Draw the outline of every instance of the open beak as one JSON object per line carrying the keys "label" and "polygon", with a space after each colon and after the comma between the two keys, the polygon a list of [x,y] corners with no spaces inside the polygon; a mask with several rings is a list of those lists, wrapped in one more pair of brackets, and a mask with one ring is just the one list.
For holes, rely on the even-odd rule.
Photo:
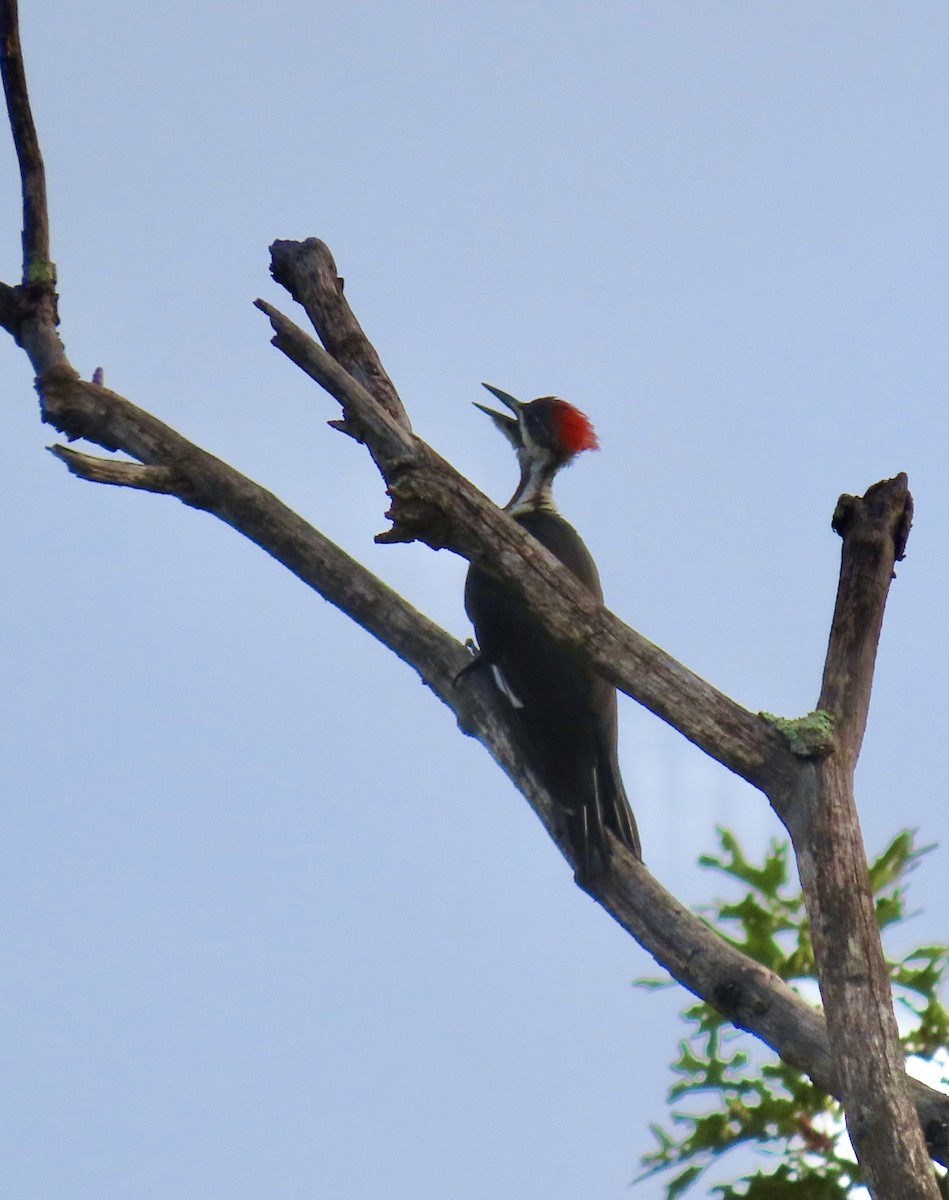
{"label": "open beak", "polygon": [[519,412],[523,405],[511,395],[487,383],[483,383],[482,386],[491,393],[515,415]]}
{"label": "open beak", "polygon": [[516,415],[524,405],[509,394],[485,382],[482,386],[490,392],[516,416],[511,416],[497,411],[474,401],[474,406],[490,417],[496,426],[512,444],[516,449],[520,444],[519,427],[518,420]]}

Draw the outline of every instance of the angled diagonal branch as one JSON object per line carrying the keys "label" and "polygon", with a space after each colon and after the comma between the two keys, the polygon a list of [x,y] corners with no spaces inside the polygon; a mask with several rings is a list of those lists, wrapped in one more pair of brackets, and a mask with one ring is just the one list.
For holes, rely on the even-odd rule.
{"label": "angled diagonal branch", "polygon": [[63,463],[74,476],[89,481],[147,491],[157,494],[177,494],[182,484],[171,467],[150,466],[135,462],[109,459],[81,453],[61,445],[55,445],[47,448]]}
{"label": "angled diagonal branch", "polygon": [[267,314],[276,333],[274,344],[341,402],[347,427],[357,428],[390,488],[396,529],[381,540],[422,540],[434,548],[449,548],[499,577],[519,594],[557,640],[588,658],[607,679],[742,777],[766,791],[777,790],[799,769],[784,739],[771,725],[753,715],[627,626],[597,602],[554,557],[421,440],[408,435],[379,408],[367,391],[306,333],[268,303],[258,300],[256,305]]}
{"label": "angled diagonal branch", "polygon": [[[104,471],[111,483],[155,483],[190,505],[212,513],[255,542],[401,657],[453,711],[464,731],[478,737],[536,809],[551,835],[564,847],[557,811],[526,765],[495,690],[479,671],[457,674],[471,660],[463,647],[264,489],[111,390],[81,380],[71,371],[53,368],[40,379],[46,420],[70,435],[139,457],[144,463],[96,465],[90,456],[60,449],[71,468],[88,477]],[[595,898],[685,986],[764,1041],[831,1091],[835,1091],[828,1041],[821,1016],[767,970],[736,951],[666,893],[639,862],[617,848],[616,870],[605,879]],[[913,1085],[920,1119],[933,1131],[932,1151],[942,1162],[949,1148],[939,1132],[949,1127],[949,1100],[931,1089]]]}
{"label": "angled diagonal branch", "polygon": [[[817,1086],[844,1102],[824,1018],[819,1009],[808,1004],[781,977],[726,942],[658,883],[641,863],[620,847],[616,853],[623,855],[623,869],[604,878],[595,898],[673,977],[735,1024],[767,1044],[783,1061],[806,1073]],[[923,1129],[932,1159],[949,1166],[949,1097],[908,1076],[905,1081],[916,1109],[917,1127]]]}
{"label": "angled diagonal branch", "polygon": [[[77,379],[76,374],[54,369],[40,378],[44,420],[71,438],[81,437],[107,449],[123,451],[140,461],[131,464],[99,459],[60,446],[53,451],[76,473],[86,478],[107,475],[106,482],[131,484],[175,495],[190,506],[212,513],[250,539],[418,670],[440,698],[452,697],[454,677],[470,658],[463,647],[265,489],[112,390]],[[475,720],[470,714],[459,712],[459,719]],[[158,482],[158,489],[148,488],[148,481]]]}
{"label": "angled diagonal branch", "polygon": [[322,346],[266,301],[258,298],[254,305],[267,315],[275,332],[272,343],[327,391],[337,397],[345,395],[343,431],[365,443],[384,477],[397,474],[404,468],[422,460],[424,453],[424,444],[412,434],[410,428],[391,415],[357,377],[365,371],[348,371]]}
{"label": "angled diagonal branch", "polygon": [[[471,660],[463,647],[264,489],[113,392],[79,380],[59,377],[47,382],[46,415],[54,424],[111,448],[147,454],[151,472],[185,502],[214,514],[256,543],[396,653],[452,709],[464,731],[477,737],[530,801],[552,836],[565,848],[557,811],[525,763],[495,689],[479,671],[457,674]],[[772,972],[735,950],[666,892],[639,862],[616,847],[616,869],[600,883],[594,898],[688,989],[713,1005],[734,1023],[754,1034],[832,1093],[838,1094],[824,1020]],[[933,1131],[931,1151],[941,1161],[949,1160],[949,1146],[941,1132],[949,1127],[949,1099],[921,1084],[913,1085],[919,1120]],[[71,466],[90,476],[89,456],[65,450]]]}
{"label": "angled diagonal branch", "polygon": [[[22,72],[14,1],[0,0],[4,85],[19,156],[24,196],[24,282],[17,289],[0,285],[0,322],[21,342],[33,362],[45,420],[68,435],[131,455],[135,462],[106,461],[60,447],[57,452],[74,473],[93,480],[171,494],[218,517],[265,550],[405,660],[456,715],[462,728],[480,739],[533,804],[552,835],[563,846],[557,811],[525,765],[495,690],[480,672],[458,673],[469,660],[465,649],[265,490],[111,390],[81,381],[68,362],[56,332],[55,298],[42,168]],[[782,787],[802,776],[780,735],[599,609],[549,555],[412,434],[402,409],[380,395],[392,387],[380,366],[367,365],[368,342],[342,298],[332,259],[316,244],[320,278],[307,296],[318,329],[333,353],[305,351],[344,406],[345,417],[370,444],[392,491],[396,536],[447,546],[478,563],[492,563],[564,643],[587,655],[605,674],[720,760],[761,786]],[[616,869],[605,878],[595,898],[687,986],[835,1092],[836,1076],[821,1018],[769,972],[732,949],[659,887],[640,863],[618,848]],[[912,1089],[935,1156],[946,1159],[949,1100],[921,1084]],[[293,358],[302,332],[280,317],[281,348]],[[323,309],[333,309],[338,327],[321,319]]]}
{"label": "angled diagonal branch", "polygon": [[[395,530],[379,540],[422,540],[438,548],[446,546],[491,571],[521,596],[552,635],[598,667],[602,674],[718,759],[769,793],[782,818],[791,815],[812,919],[823,910],[810,856],[814,830],[811,820],[814,779],[821,773],[831,774],[852,761],[865,721],[875,648],[886,592],[878,586],[867,606],[863,623],[871,633],[873,654],[866,655],[866,635],[849,638],[836,620],[827,675],[849,706],[841,722],[841,734],[852,743],[851,753],[832,754],[820,763],[809,761],[809,751],[792,763],[790,748],[773,729],[781,744],[768,746],[761,736],[761,722],[720,695],[623,626],[562,579],[560,569],[539,548],[520,545],[510,522],[464,481],[446,486],[440,464],[419,442],[413,455],[402,441],[391,460],[391,431],[373,422],[366,393],[330,367],[325,352],[273,307],[261,303],[276,331],[275,343],[342,403],[347,425],[355,420],[392,493]],[[902,1122],[894,1127],[904,1131],[907,1108],[901,1053],[894,1037],[891,1048],[896,1055],[878,1059],[874,1068],[890,1075],[893,1094],[902,1096]],[[880,1124],[874,1119],[869,1138],[862,1127],[855,1138],[870,1175],[885,1156],[871,1144]],[[873,941],[882,972],[882,991],[892,1024],[892,1008],[871,897],[865,946]],[[867,1125],[868,1113],[897,1115],[877,1098],[863,1111],[850,1093],[851,1118],[856,1129]],[[914,1128],[912,1161],[890,1169],[895,1178],[918,1177],[921,1135],[918,1121]],[[849,846],[851,862],[867,876],[854,809]],[[843,684],[833,662],[848,660],[847,645],[862,648],[859,669],[848,661],[849,679]],[[882,539],[892,552],[900,552],[908,519],[904,510],[899,528]],[[282,242],[282,279],[293,289],[292,256]],[[485,563],[479,532],[490,527],[492,559]],[[924,1169],[917,1194],[926,1196],[930,1182]],[[853,920],[835,925],[836,937],[854,928]],[[852,558],[846,548],[842,579],[852,570]],[[605,905],[609,879],[594,893]],[[301,263],[310,252],[306,244],[296,247]],[[838,708],[837,701],[824,695],[822,707]],[[878,570],[889,579],[893,559]],[[900,1135],[891,1133],[889,1147],[893,1154]],[[628,929],[628,911],[623,917],[610,908]],[[879,485],[867,496],[878,501]],[[524,564],[537,571],[525,576]]]}
{"label": "angled diagonal branch", "polygon": [[363,385],[387,413],[407,431],[411,432],[410,422],[401,400],[374,347],[366,336],[343,294],[343,280],[338,275],[335,262],[326,244],[315,238],[309,238],[303,244],[307,250],[302,261],[297,252],[298,242],[277,240],[271,245],[272,273],[275,281],[292,290],[291,284],[297,288],[296,297],[307,313],[321,341],[334,360]]}
{"label": "angled diagonal branch", "polygon": [[[535,808],[551,835],[565,848],[559,814],[525,763],[494,688],[480,672],[457,675],[470,658],[463,647],[264,489],[111,390],[79,380],[73,373],[54,369],[42,379],[46,419],[67,433],[144,458],[147,465],[106,463],[60,448],[59,453],[72,469],[88,478],[104,472],[109,483],[159,484],[158,488],[219,517],[274,557],[402,658],[455,713],[462,730],[478,737]],[[686,987],[765,1042],[831,1092],[837,1092],[827,1036],[822,1017],[773,974],[728,945],[659,886],[641,863],[617,848],[616,868],[599,886],[595,899]],[[949,1100],[933,1090],[913,1084],[919,1119],[931,1132],[931,1152],[942,1162],[949,1157],[944,1131],[949,1127]]]}
{"label": "angled diagonal branch", "polygon": [[[148,454],[149,465],[107,462],[60,447],[58,453],[76,473],[91,479],[104,472],[106,482],[147,486],[150,481],[193,506],[212,513],[255,542],[399,656],[454,713],[462,730],[478,738],[526,797],[563,851],[567,850],[557,810],[527,765],[495,689],[480,671],[458,672],[471,661],[466,649],[264,489],[112,391],[80,380],[55,376],[46,386],[46,416],[55,424],[109,448]],[[833,1094],[838,1094],[827,1033],[822,1016],[769,970],[732,947],[658,884],[641,862],[616,847],[616,869],[599,883],[594,896],[607,912],[685,987],[758,1038]],[[921,1084],[912,1084],[919,1120],[931,1133],[931,1152],[938,1161],[949,1161],[949,1098]]]}

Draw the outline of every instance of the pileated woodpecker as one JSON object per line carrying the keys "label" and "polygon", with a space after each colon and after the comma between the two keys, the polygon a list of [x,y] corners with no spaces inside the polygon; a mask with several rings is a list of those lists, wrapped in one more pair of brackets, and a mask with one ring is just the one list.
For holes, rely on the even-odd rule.
{"label": "pileated woodpecker", "polygon": [[[617,705],[615,688],[552,641],[528,611],[500,582],[473,565],[466,580],[465,606],[476,633],[482,660],[490,667],[496,685],[509,702],[536,769],[564,813],[580,877],[591,877],[605,869],[609,858],[608,830],[640,858],[639,836],[620,775],[617,753]],[[515,448],[520,468],[520,481],[505,510],[569,569],[599,601],[603,594],[594,560],[577,533],[558,512],[551,493],[554,475],[582,451],[599,447],[593,427],[585,415],[561,398],[543,397],[524,404],[488,384],[483,385],[514,414],[507,415],[478,404]]]}

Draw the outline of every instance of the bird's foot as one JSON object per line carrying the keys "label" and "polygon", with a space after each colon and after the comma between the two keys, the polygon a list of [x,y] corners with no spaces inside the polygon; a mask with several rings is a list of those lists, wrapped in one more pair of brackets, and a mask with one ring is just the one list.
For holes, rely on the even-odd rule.
{"label": "bird's foot", "polygon": [[455,676],[453,682],[453,686],[457,687],[462,678],[475,670],[480,669],[484,663],[483,656],[474,641],[469,638],[464,643],[465,647],[472,656],[470,661],[461,668]]}

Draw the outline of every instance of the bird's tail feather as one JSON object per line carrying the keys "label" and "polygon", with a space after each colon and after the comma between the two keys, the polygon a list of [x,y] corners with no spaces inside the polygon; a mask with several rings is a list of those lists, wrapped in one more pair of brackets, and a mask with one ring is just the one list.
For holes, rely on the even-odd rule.
{"label": "bird's tail feather", "polygon": [[642,857],[638,830],[622,782],[615,772],[594,769],[592,786],[568,812],[568,832],[577,860],[577,874],[584,878],[590,878],[602,873],[608,866],[610,855],[608,831],[621,842],[638,858]]}

